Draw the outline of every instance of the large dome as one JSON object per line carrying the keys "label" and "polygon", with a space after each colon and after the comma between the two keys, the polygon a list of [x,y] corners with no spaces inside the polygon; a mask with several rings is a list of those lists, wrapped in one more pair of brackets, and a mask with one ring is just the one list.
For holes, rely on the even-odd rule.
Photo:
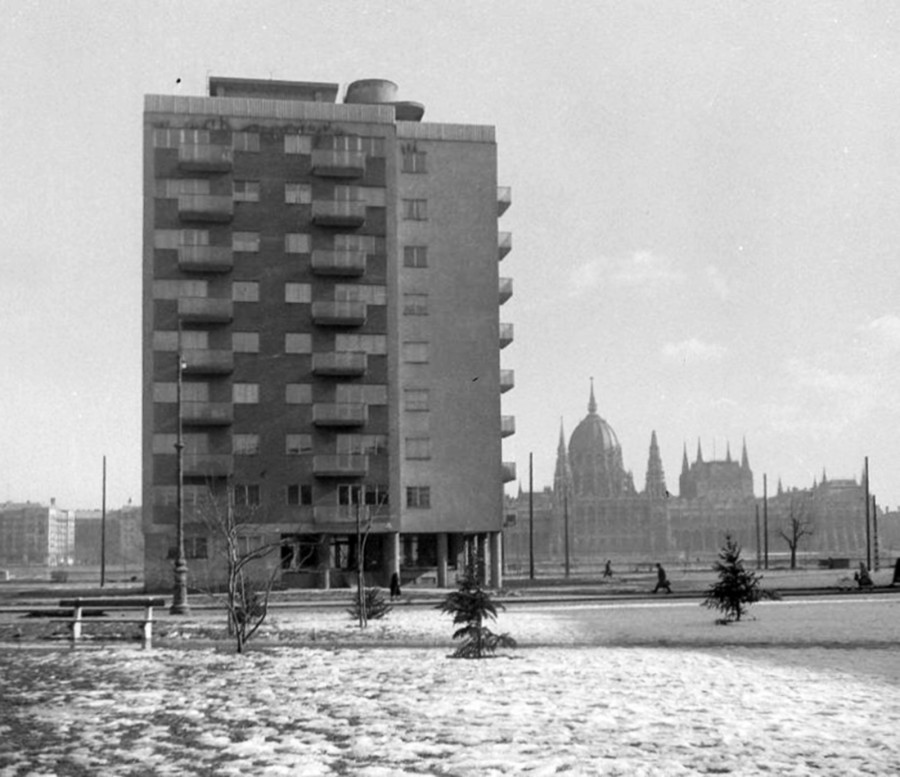
{"label": "large dome", "polygon": [[577,426],[570,437],[568,457],[571,468],[575,495],[584,497],[607,498],[627,495],[633,488],[623,466],[621,447],[615,433],[608,423],[598,415],[592,383],[587,415]]}
{"label": "large dome", "polygon": [[619,441],[612,427],[601,417],[597,413],[597,407],[592,386],[587,416],[580,422],[571,435],[569,445],[569,456],[582,454],[601,453],[620,449]]}

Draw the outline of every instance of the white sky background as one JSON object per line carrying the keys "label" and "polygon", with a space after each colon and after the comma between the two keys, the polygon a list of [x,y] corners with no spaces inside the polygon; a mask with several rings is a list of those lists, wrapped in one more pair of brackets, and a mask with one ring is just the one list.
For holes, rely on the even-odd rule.
{"label": "white sky background", "polygon": [[693,461],[699,437],[706,458],[724,458],[727,440],[737,457],[745,435],[759,495],[767,472],[770,486],[809,486],[815,477],[859,476],[867,454],[880,505],[900,505],[900,368],[900,283],[900,6],[890,3],[540,2],[161,2],[0,2],[0,238],[0,441],[0,499],[50,501],[72,508],[100,505],[102,455],[109,457],[108,505],[140,500],[141,128],[144,93],[205,95],[209,75],[341,82],[382,76],[400,84],[400,98],[426,104],[425,121],[493,124],[497,129],[501,185],[513,186],[513,206],[500,221],[515,242],[500,271],[515,280],[515,296],[500,311],[516,328],[516,342],[502,352],[502,366],[516,370],[516,388],[503,396],[503,412],[517,418],[517,434],[506,441],[504,459],[518,461],[520,480],[527,489],[528,454],[533,451],[535,488],[551,483],[561,417],[568,435],[586,413],[590,377],[594,376],[599,412],[615,429],[639,489],[643,484],[651,431],[657,431],[670,491],[676,492],[684,442]]}

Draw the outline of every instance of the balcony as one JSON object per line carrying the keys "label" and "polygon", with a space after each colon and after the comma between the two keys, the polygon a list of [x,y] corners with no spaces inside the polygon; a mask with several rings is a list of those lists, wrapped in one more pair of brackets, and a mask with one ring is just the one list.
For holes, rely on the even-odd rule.
{"label": "balcony", "polygon": [[229,477],[233,472],[233,459],[231,455],[225,454],[191,453],[186,452],[183,456],[183,475],[190,477]]}
{"label": "balcony", "polygon": [[361,251],[339,250],[313,250],[311,257],[311,269],[314,274],[318,275],[361,276],[365,274],[367,265],[367,254]]}
{"label": "balcony", "polygon": [[314,224],[327,227],[356,228],[363,226],[366,219],[366,203],[361,201],[317,200],[312,203],[312,219]]}
{"label": "balcony", "polygon": [[500,369],[500,390],[502,394],[510,390],[515,386],[514,370],[508,369]]}
{"label": "balcony", "polygon": [[182,353],[184,364],[183,373],[187,375],[196,374],[230,374],[234,368],[234,361],[233,352],[229,350],[189,349]]}
{"label": "balcony", "polygon": [[178,196],[178,211],[180,219],[187,221],[220,222],[230,222],[233,217],[233,198],[229,196],[201,194],[187,194]]}
{"label": "balcony", "polygon": [[515,434],[516,428],[515,416],[511,415],[503,415],[501,418],[501,437],[504,438],[511,436]]}
{"label": "balcony", "polygon": [[502,261],[505,257],[512,249],[512,236],[510,232],[498,232],[498,260]]}
{"label": "balcony", "polygon": [[178,163],[180,168],[185,171],[208,172],[226,172],[232,170],[233,155],[231,146],[211,144],[186,144],[180,146],[178,150]]}
{"label": "balcony", "polygon": [[365,302],[347,301],[317,301],[312,303],[311,313],[313,321],[316,325],[327,326],[360,326],[366,322],[367,307]]}
{"label": "balcony", "polygon": [[183,245],[178,247],[178,265],[180,270],[192,272],[230,272],[233,267],[233,253],[231,247],[217,246],[205,246]]}
{"label": "balcony", "polygon": [[504,187],[497,187],[497,201],[498,209],[497,216],[500,217],[506,212],[511,205],[511,187]]}
{"label": "balcony", "polygon": [[516,462],[502,462],[501,466],[502,476],[502,481],[505,483],[516,480]]}
{"label": "balcony", "polygon": [[214,403],[198,401],[183,401],[181,405],[182,422],[186,425],[197,426],[223,426],[230,425],[233,421],[233,406],[229,403]]}
{"label": "balcony", "polygon": [[510,299],[513,295],[513,279],[502,277],[499,280],[499,304],[502,305]]}
{"label": "balcony", "polygon": [[382,527],[390,524],[390,514],[386,506],[379,509],[364,505],[318,505],[313,508],[313,519],[316,529],[324,533],[341,533],[355,530],[358,519],[360,527],[365,530],[371,520],[371,527]]}
{"label": "balcony", "polygon": [[178,316],[184,322],[207,323],[227,323],[233,320],[233,303],[231,299],[198,297],[183,297],[178,299]]}
{"label": "balcony", "polygon": [[317,426],[344,427],[364,426],[368,420],[368,406],[364,403],[314,403],[313,408],[313,424]]}
{"label": "balcony", "polygon": [[499,346],[501,350],[512,343],[514,339],[514,325],[510,323],[500,323],[499,328]]}
{"label": "balcony", "polygon": [[312,370],[315,375],[324,376],[356,377],[364,375],[367,370],[367,354],[363,352],[322,352],[313,354],[312,363]]}
{"label": "balcony", "polygon": [[347,151],[320,149],[313,149],[311,157],[311,168],[312,174],[320,177],[341,178],[359,178],[365,174],[366,164],[366,156],[364,152],[358,151]]}
{"label": "balcony", "polygon": [[368,456],[360,454],[336,454],[332,455],[313,455],[313,474],[318,477],[365,477],[368,473]]}
{"label": "balcony", "polygon": [[229,454],[225,453],[185,453],[182,465],[185,477],[222,478],[228,477],[234,470],[233,460]]}

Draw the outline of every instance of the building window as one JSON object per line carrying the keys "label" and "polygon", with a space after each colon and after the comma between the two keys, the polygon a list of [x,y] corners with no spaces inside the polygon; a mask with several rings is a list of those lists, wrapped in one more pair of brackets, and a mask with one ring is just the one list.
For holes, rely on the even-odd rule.
{"label": "building window", "polygon": [[431,458],[430,447],[430,438],[426,437],[407,437],[405,441],[405,451],[406,459],[413,460],[425,460]]}
{"label": "building window", "polygon": [[186,402],[209,402],[209,383],[203,382],[189,381],[182,384],[182,399]]}
{"label": "building window", "polygon": [[238,302],[259,302],[259,283],[254,281],[237,281],[232,284],[232,300]]}
{"label": "building window", "polygon": [[285,353],[294,354],[308,354],[312,353],[311,333],[285,333]]}
{"label": "building window", "polygon": [[207,350],[209,347],[209,332],[204,330],[181,330],[181,348],[185,350]]}
{"label": "building window", "polygon": [[383,254],[385,251],[385,238],[380,236],[366,235],[359,235],[337,234],[334,237],[334,246],[335,250],[339,250],[362,251],[371,254]]}
{"label": "building window", "polygon": [[185,555],[187,559],[191,559],[200,560],[208,558],[208,546],[206,537],[184,537],[185,549]]}
{"label": "building window", "polygon": [[234,181],[233,186],[233,197],[234,201],[243,202],[258,202],[260,199],[260,183],[257,181]]}
{"label": "building window", "polygon": [[355,284],[337,284],[334,288],[334,301],[357,302],[363,302],[373,305],[386,305],[386,287],[379,285]]}
{"label": "building window", "polygon": [[260,504],[260,486],[257,484],[236,484],[233,488],[233,501],[235,506],[255,506]]}
{"label": "building window", "polygon": [[158,128],[153,130],[152,135],[153,146],[157,148],[177,148],[182,145],[197,145],[202,144],[207,146],[210,142],[210,134],[208,130]]}
{"label": "building window", "polygon": [[289,282],[285,284],[285,303],[309,303],[311,300],[311,285],[307,283],[297,283]]}
{"label": "building window", "polygon": [[311,154],[312,148],[312,137],[307,135],[284,135],[284,154]]}
{"label": "building window", "polygon": [[285,184],[285,203],[290,204],[308,204],[312,202],[311,187],[309,184],[289,182]]}
{"label": "building window", "polygon": [[385,355],[387,352],[387,343],[385,335],[372,334],[337,334],[335,337],[335,351],[343,353],[348,352],[362,352],[372,355]]}
{"label": "building window", "polygon": [[387,386],[376,384],[338,384],[335,388],[335,398],[337,403],[346,404],[352,404],[357,403],[371,405],[387,405]]}
{"label": "building window", "polygon": [[312,453],[312,436],[309,434],[287,434],[285,437],[285,453],[288,455],[302,455]]}
{"label": "building window", "polygon": [[234,434],[232,438],[233,452],[234,455],[258,455],[260,451],[260,439],[258,434]]}
{"label": "building window", "polygon": [[233,132],[232,137],[232,146],[235,151],[255,152],[259,152],[260,148],[260,138],[259,133],[253,132]]}
{"label": "building window", "polygon": [[406,220],[427,220],[427,200],[423,199],[402,199],[402,217]]}
{"label": "building window", "polygon": [[310,234],[290,233],[285,235],[284,242],[284,249],[286,253],[299,254],[310,253]]}
{"label": "building window", "polygon": [[402,344],[402,358],[405,363],[428,363],[429,359],[429,343],[421,341],[407,341]]}
{"label": "building window", "polygon": [[233,402],[236,404],[258,404],[259,400],[259,384],[255,383],[233,383]]}
{"label": "building window", "polygon": [[255,332],[234,332],[232,335],[232,350],[237,353],[259,353],[259,333]]}
{"label": "building window", "polygon": [[412,268],[424,268],[428,266],[427,257],[427,246],[404,246],[404,266]]}
{"label": "building window", "polygon": [[232,236],[232,249],[236,252],[258,252],[260,245],[260,236],[258,232],[239,232],[235,231]]}
{"label": "building window", "polygon": [[207,297],[208,289],[208,285],[206,281],[200,280],[165,280],[154,280],[152,288],[154,299],[172,300],[188,297],[203,298]]}
{"label": "building window", "polygon": [[408,508],[426,509],[431,507],[430,490],[430,486],[408,486],[406,489],[406,499]]}
{"label": "building window", "polygon": [[424,293],[403,293],[403,314],[408,315],[421,316],[428,315],[428,295]]}
{"label": "building window", "polygon": [[311,485],[299,484],[287,485],[287,504],[290,506],[304,506],[312,504],[312,489]]}
{"label": "building window", "polygon": [[409,411],[429,411],[429,390],[425,389],[404,389],[404,410]]}
{"label": "building window", "polygon": [[426,153],[422,151],[407,150],[402,153],[402,172],[407,173],[423,173],[427,172],[426,165]]}
{"label": "building window", "polygon": [[336,449],[338,454],[357,455],[377,455],[386,452],[387,444],[387,439],[386,435],[369,434],[338,434],[336,441]]}
{"label": "building window", "polygon": [[312,400],[312,388],[311,384],[304,384],[293,383],[285,385],[285,402],[288,404],[311,404]]}

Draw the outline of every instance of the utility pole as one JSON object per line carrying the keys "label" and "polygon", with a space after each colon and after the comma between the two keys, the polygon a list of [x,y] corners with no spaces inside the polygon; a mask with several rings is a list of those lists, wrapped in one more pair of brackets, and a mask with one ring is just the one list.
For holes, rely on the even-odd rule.
{"label": "utility pole", "polygon": [[756,539],[756,566],[758,570],[762,568],[761,530],[759,505],[758,502],[755,506],[755,517]]}
{"label": "utility pole", "polygon": [[763,478],[764,491],[763,502],[763,515],[764,533],[763,537],[764,549],[764,568],[768,571],[768,527],[767,482],[767,475],[764,473]]}
{"label": "utility pole", "polygon": [[534,540],[534,522],[533,499],[533,453],[529,453],[529,580],[535,580]]}
{"label": "utility pole", "polygon": [[170,609],[170,613],[179,615],[188,614],[190,609],[187,600],[187,568],[184,543],[183,452],[184,446],[182,424],[182,376],[184,365],[181,344],[181,327],[179,318],[178,335],[177,368],[176,397],[177,418],[176,441],[175,445],[176,453],[177,482],[176,487],[177,518],[176,529],[176,557],[174,569],[174,579],[173,600]]}
{"label": "utility pole", "polygon": [[865,517],[866,555],[866,563],[867,569],[871,569],[871,547],[870,524],[870,504],[869,481],[869,474],[868,455],[864,460],[864,477],[865,499]]}
{"label": "utility pole", "polygon": [[877,503],[874,494],[871,498],[872,504],[872,516],[873,538],[874,571],[879,571],[880,566],[879,551],[879,541],[877,515]]}
{"label": "utility pole", "polygon": [[106,555],[106,456],[104,455],[102,461],[102,501],[101,524],[101,557],[100,586],[102,589],[105,585]]}

